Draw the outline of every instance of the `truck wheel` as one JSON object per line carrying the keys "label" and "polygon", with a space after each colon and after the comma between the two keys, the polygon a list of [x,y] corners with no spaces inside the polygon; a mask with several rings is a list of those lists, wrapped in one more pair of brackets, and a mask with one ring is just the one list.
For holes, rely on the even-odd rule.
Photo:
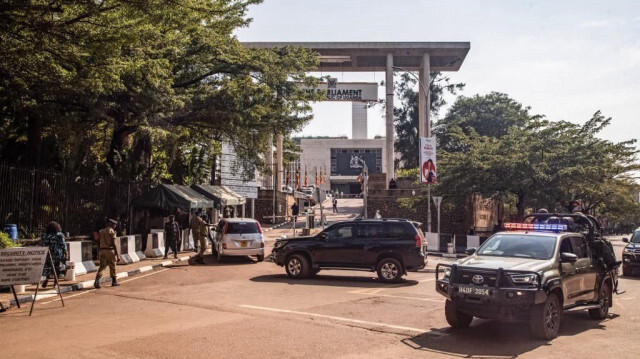
{"label": "truck wheel", "polygon": [[473,316],[463,313],[457,310],[457,306],[450,300],[446,300],[445,305],[445,316],[448,323],[452,328],[467,328],[473,320]]}
{"label": "truck wheel", "polygon": [[308,275],[310,268],[308,260],[303,255],[295,254],[286,259],[285,266],[287,274],[290,278],[297,279],[302,279],[308,277]]}
{"label": "truck wheel", "polygon": [[263,255],[257,255],[256,258],[257,258],[257,262],[261,262],[264,261],[265,256]]}
{"label": "truck wheel", "polygon": [[402,266],[399,261],[394,258],[389,257],[383,259],[378,263],[377,268],[377,272],[379,279],[385,282],[389,283],[398,282],[401,278],[403,271]]}
{"label": "truck wheel", "polygon": [[548,340],[555,338],[558,333],[560,325],[562,310],[559,299],[555,293],[550,293],[545,302],[545,303],[534,306],[531,311],[530,324],[531,331],[534,336],[541,339]]}
{"label": "truck wheel", "polygon": [[600,308],[593,309],[589,309],[589,314],[592,319],[601,320],[607,318],[610,304],[611,291],[610,287],[608,283],[603,283],[603,284],[600,290],[598,303]]}

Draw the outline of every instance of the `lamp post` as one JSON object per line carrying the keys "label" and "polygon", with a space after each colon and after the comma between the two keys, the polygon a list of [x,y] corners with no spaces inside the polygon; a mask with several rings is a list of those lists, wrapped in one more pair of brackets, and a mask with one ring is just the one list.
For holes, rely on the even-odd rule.
{"label": "lamp post", "polygon": [[368,205],[367,201],[368,183],[368,168],[366,162],[362,159],[360,159],[363,165],[362,177],[363,185],[363,191],[364,213],[364,218],[367,219],[368,217],[368,211],[367,207]]}
{"label": "lamp post", "polygon": [[[425,104],[427,108],[430,106],[429,99],[429,88],[425,86],[422,80],[412,72],[406,69],[397,66],[393,66],[392,69],[403,71],[415,78],[422,90],[424,97]],[[427,228],[428,232],[432,232],[431,207],[431,202],[430,185],[428,182],[427,187]],[[430,120],[428,115],[429,111],[426,111],[426,137],[429,138],[431,137],[430,126]],[[422,131],[420,131],[421,127],[423,124],[419,118],[418,143],[418,147],[420,142],[419,139]],[[422,110],[419,104],[419,112]]]}

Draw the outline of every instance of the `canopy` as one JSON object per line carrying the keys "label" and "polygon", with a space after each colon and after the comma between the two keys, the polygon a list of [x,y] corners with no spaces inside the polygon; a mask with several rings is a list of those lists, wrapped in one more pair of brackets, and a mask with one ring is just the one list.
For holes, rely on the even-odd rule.
{"label": "canopy", "polygon": [[193,189],[206,197],[214,201],[215,205],[230,206],[242,205],[246,203],[246,199],[229,188],[225,186],[203,185],[194,184],[192,187]]}
{"label": "canopy", "polygon": [[157,208],[161,209],[180,208],[188,211],[194,208],[212,208],[214,205],[213,201],[200,194],[188,186],[172,185],[161,184],[157,187],[143,194],[132,201],[132,207],[149,208]]}

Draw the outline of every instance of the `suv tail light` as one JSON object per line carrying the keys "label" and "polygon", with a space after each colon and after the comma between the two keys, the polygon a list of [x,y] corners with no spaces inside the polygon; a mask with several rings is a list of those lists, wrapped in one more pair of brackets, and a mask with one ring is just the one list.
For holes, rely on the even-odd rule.
{"label": "suv tail light", "polygon": [[264,242],[261,243],[261,248],[264,248]]}
{"label": "suv tail light", "polygon": [[416,235],[415,238],[415,246],[418,247],[422,247],[422,237],[421,239],[420,235]]}
{"label": "suv tail light", "polygon": [[258,227],[258,230],[260,234],[264,234],[263,233],[261,226],[259,222],[256,222]]}
{"label": "suv tail light", "polygon": [[228,231],[229,222],[225,222],[224,229],[224,233],[225,235],[229,232]]}

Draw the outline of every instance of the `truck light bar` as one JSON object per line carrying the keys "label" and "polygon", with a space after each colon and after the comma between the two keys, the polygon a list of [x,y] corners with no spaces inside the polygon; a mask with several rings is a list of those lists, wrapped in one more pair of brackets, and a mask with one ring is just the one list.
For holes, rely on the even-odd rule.
{"label": "truck light bar", "polygon": [[507,230],[535,230],[558,231],[567,231],[567,224],[543,224],[521,223],[505,223],[503,227]]}

